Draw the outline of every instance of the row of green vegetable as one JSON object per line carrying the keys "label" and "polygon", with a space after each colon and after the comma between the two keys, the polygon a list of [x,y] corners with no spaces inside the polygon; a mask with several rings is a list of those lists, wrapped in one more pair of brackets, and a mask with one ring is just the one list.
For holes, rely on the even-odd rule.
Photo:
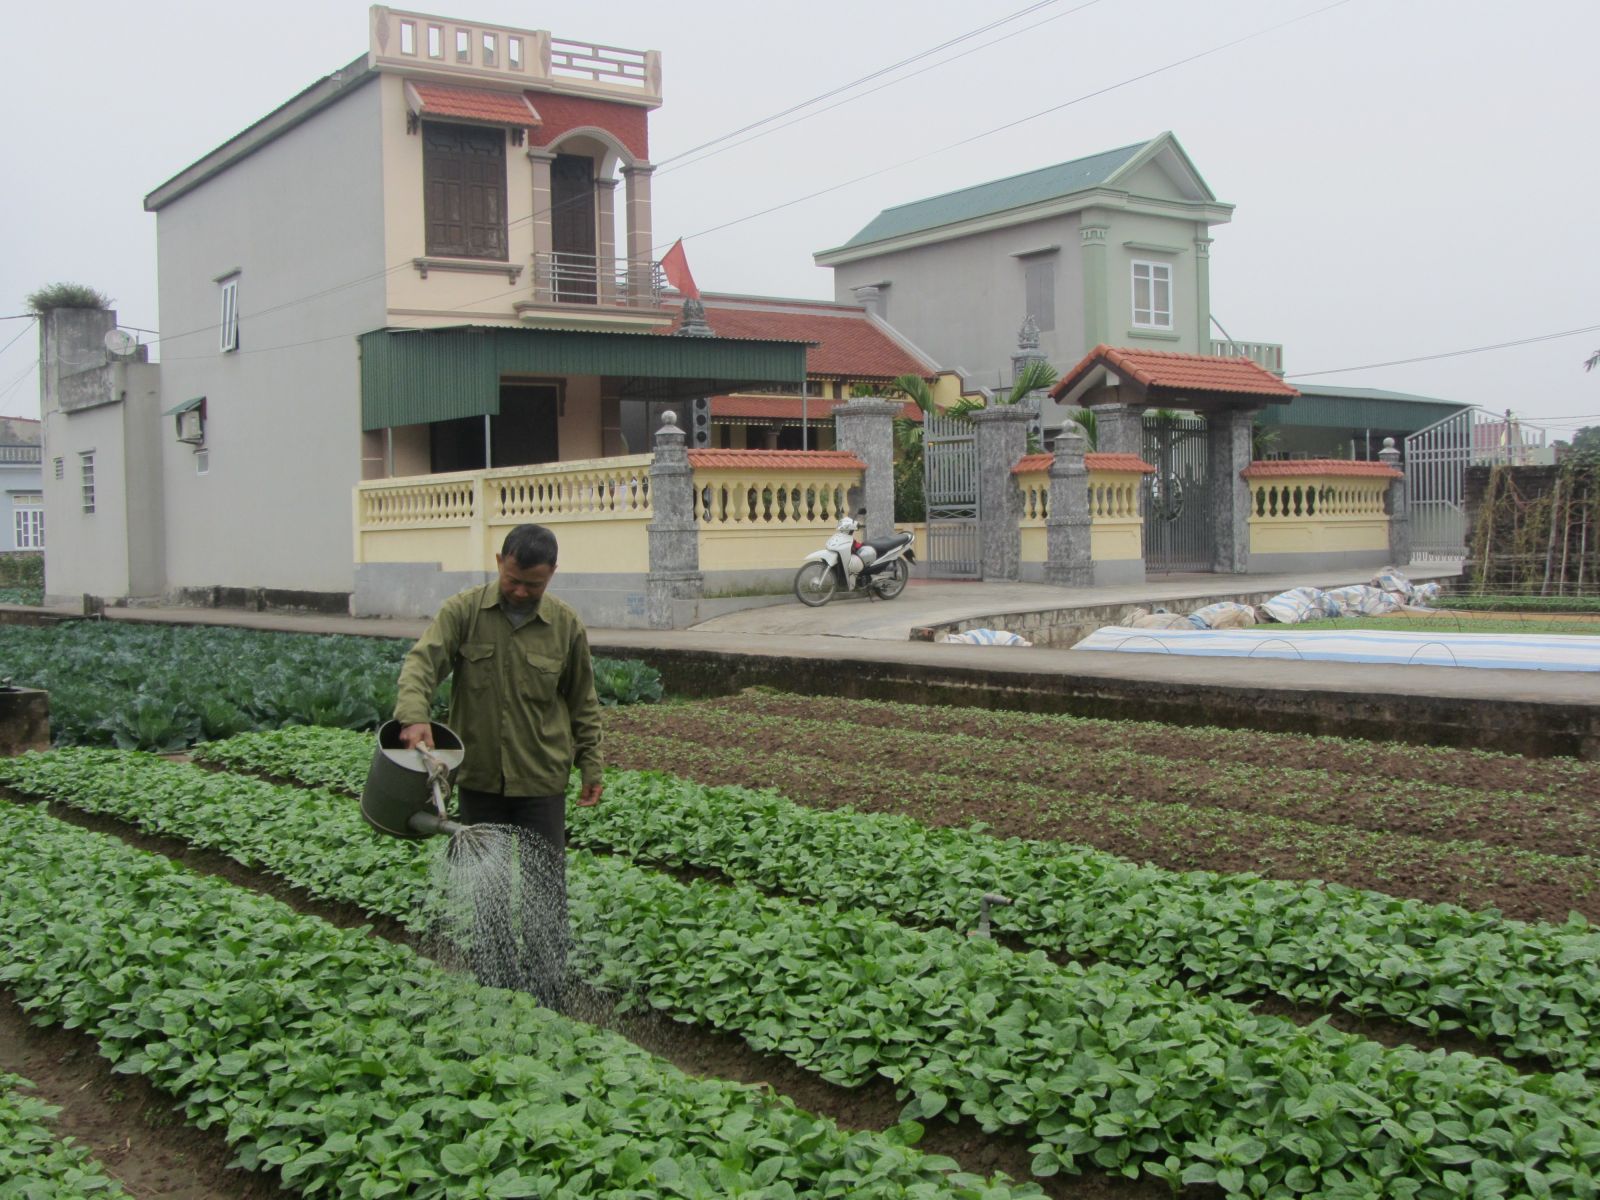
{"label": "row of green vegetable", "polygon": [[[1563,1068],[1600,1069],[1600,931],[1579,919],[1560,926],[1512,921],[1494,915],[1341,887],[1202,872],[1173,873],[1068,844],[992,838],[969,830],[931,827],[900,816],[809,809],[769,792],[703,786],[656,773],[612,771],[601,806],[568,809],[574,841],[676,866],[710,868],[764,888],[878,910],[901,922],[971,927],[981,892],[1000,892],[1016,902],[993,911],[995,928],[1049,952],[1149,968],[1192,987],[1230,994],[1261,990],[1313,1008],[1336,1006],[1360,1015],[1383,1014],[1434,1033],[1462,1029],[1511,1055],[1537,1056]],[[358,792],[370,760],[370,740],[330,730],[294,729],[242,737],[200,748],[198,756],[213,763]]]}
{"label": "row of green vegetable", "polygon": [[90,1154],[72,1139],[60,1139],[52,1125],[60,1110],[33,1093],[33,1083],[17,1074],[0,1072],[0,1200],[74,1200],[78,1197],[94,1197],[103,1200],[127,1200],[128,1194]]}
{"label": "row of green vegetable", "polygon": [[[232,629],[97,622],[75,622],[44,627],[0,626],[0,661],[14,684],[49,690],[53,740],[56,745],[107,745],[165,751],[245,731],[296,723],[369,730],[393,715],[399,666],[411,643],[392,639],[336,635],[319,636]],[[661,699],[660,673],[638,660],[595,660],[596,687],[603,704],[625,704]],[[438,714],[447,710],[448,682],[435,703]]]}
{"label": "row of green vegetable", "polygon": [[[1180,1182],[1217,1182],[1229,1195],[1412,1196],[1518,1193],[1589,1196],[1600,1164],[1600,1101],[1592,1081],[1577,1073],[1520,1077],[1495,1060],[1384,1047],[1316,1024],[1305,1028],[1110,965],[1057,967],[1040,952],[1021,954],[947,930],[916,932],[866,911],[772,899],[745,887],[689,883],[576,850],[568,867],[578,966],[592,979],[676,1015],[725,1028],[844,1084],[882,1075],[896,1082],[912,1116],[964,1112],[992,1129],[1028,1134],[1040,1175],[1088,1164]],[[325,792],[288,788],[135,755],[74,750],[20,760],[10,771],[14,785],[223,851],[319,893],[418,923],[425,913],[430,846],[399,845],[407,857],[378,867],[353,802]]]}
{"label": "row of green vegetable", "polygon": [[[850,805],[865,810],[909,814],[940,825],[955,805],[976,820],[998,809],[1014,835],[1076,843],[1170,870],[1208,869],[1222,859],[1232,872],[1253,871],[1280,878],[1363,883],[1436,904],[1458,903],[1467,896],[1504,895],[1513,905],[1524,890],[1540,911],[1578,912],[1600,921],[1600,860],[1343,826],[1197,804],[1146,801],[1123,794],[1070,791],[1015,782],[1003,774],[949,773],[902,760],[862,767],[841,778],[835,756],[813,744],[779,748],[754,740],[729,740],[726,734],[689,738],[675,734],[640,735],[608,725],[605,755],[614,765],[667,772],[707,784],[775,787],[796,801],[826,809]],[[849,744],[851,733],[841,728],[828,744]]]}
{"label": "row of green vegetable", "polygon": [[[947,777],[998,778],[1071,796],[1090,806],[1103,796],[1124,808],[1130,798],[1145,804],[1185,804],[1435,840],[1443,836],[1562,857],[1600,855],[1600,808],[1593,795],[1554,806],[1544,794],[1413,780],[1395,780],[1378,773],[1356,776],[1279,764],[1210,763],[1202,769],[1174,770],[1174,763],[1157,753],[1107,747],[1089,752],[1040,740],[1021,755],[1013,743],[949,731],[850,728],[851,761],[861,770],[934,770]],[[822,756],[838,741],[839,723],[825,716],[812,719],[676,706],[629,715],[625,731],[630,737],[645,734],[734,747],[815,747]],[[1519,820],[1508,824],[1505,814],[1515,807]]]}
{"label": "row of green vegetable", "polygon": [[40,807],[7,812],[6,853],[0,864],[0,978],[36,1020],[86,1030],[120,1072],[141,1074],[180,1101],[186,1121],[223,1131],[241,1168],[277,1170],[284,1183],[310,1196],[479,1198],[678,1197],[859,1197],[1000,1200],[1037,1191],[954,1173],[952,1162],[907,1147],[921,1131],[913,1124],[882,1135],[849,1133],[760,1089],[690,1078],[617,1037],[551,1014],[525,995],[485,989],[438,969],[406,948],[296,913],[279,902],[215,878],[197,876],[159,856],[50,818]]}

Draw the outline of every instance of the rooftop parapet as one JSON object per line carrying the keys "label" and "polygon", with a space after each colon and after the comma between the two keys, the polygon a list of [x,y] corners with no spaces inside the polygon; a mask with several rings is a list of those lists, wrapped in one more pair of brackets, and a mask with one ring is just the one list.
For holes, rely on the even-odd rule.
{"label": "rooftop parapet", "polygon": [[529,88],[585,95],[655,108],[661,104],[661,68],[659,51],[641,51],[553,37],[549,32],[465,21],[373,5],[371,12],[371,38],[368,66],[466,81],[513,83]]}

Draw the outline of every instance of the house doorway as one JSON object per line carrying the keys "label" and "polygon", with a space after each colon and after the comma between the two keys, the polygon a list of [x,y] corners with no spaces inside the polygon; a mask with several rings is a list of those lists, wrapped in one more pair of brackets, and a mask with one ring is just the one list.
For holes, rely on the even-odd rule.
{"label": "house doorway", "polygon": [[489,417],[471,417],[433,422],[429,427],[431,471],[441,473],[530,465],[560,461],[559,420],[562,393],[558,383],[502,383],[500,385],[500,414]]}
{"label": "house doorway", "polygon": [[551,217],[554,296],[560,302],[597,303],[598,290],[595,184],[593,160],[583,155],[558,154],[551,166]]}

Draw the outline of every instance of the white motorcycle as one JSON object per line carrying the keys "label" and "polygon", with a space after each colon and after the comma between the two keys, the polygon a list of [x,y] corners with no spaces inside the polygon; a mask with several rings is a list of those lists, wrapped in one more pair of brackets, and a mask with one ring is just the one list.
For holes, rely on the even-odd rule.
{"label": "white motorcycle", "polygon": [[857,540],[856,535],[860,527],[854,518],[844,517],[822,549],[809,554],[795,576],[794,592],[804,605],[815,607],[824,605],[838,592],[866,595],[870,598],[893,599],[903,591],[910,577],[910,564],[915,562],[913,533],[899,531],[887,538],[870,541]]}

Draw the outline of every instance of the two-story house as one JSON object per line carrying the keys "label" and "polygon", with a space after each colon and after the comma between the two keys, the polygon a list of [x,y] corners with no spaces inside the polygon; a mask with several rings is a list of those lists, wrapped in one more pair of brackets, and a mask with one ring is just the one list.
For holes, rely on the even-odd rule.
{"label": "two-story house", "polygon": [[[1170,131],[1144,142],[885,209],[843,245],[816,253],[814,261],[833,270],[836,299],[868,306],[940,362],[981,387],[1007,386],[1019,328],[1030,319],[1039,332],[1039,353],[1063,371],[1099,343],[1201,354],[1243,354],[1281,372],[1280,347],[1218,343],[1211,336],[1210,273],[1211,228],[1230,221],[1234,206],[1218,200]],[[1059,421],[1046,405],[1045,425]]]}
{"label": "two-story house", "polygon": [[367,50],[157,187],[144,204],[157,218],[161,351],[162,591],[170,598],[212,602],[247,588],[259,599],[343,609],[352,590],[352,488],[363,479],[595,458],[643,448],[655,405],[694,413],[699,443],[709,442],[709,397],[804,380],[804,345],[706,335],[703,326],[676,337],[653,248],[648,115],[662,103],[660,54],[374,6]]}

